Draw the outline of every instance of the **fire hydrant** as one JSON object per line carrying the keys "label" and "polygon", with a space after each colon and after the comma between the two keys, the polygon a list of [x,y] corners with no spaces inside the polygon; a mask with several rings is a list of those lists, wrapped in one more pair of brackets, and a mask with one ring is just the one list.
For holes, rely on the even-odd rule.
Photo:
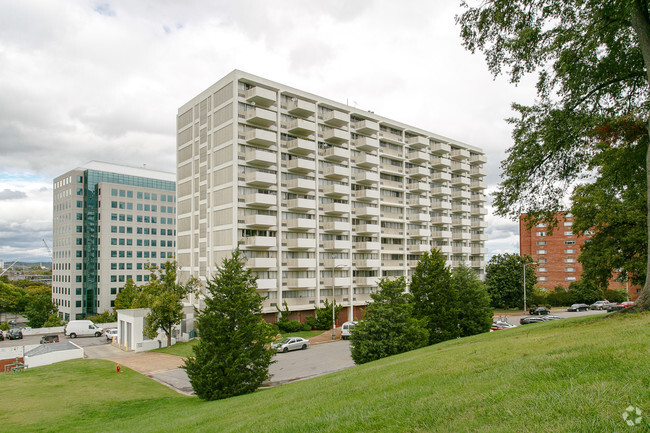
{"label": "fire hydrant", "polygon": [[119,373],[120,373],[120,366],[118,363],[116,367],[116,372]]}

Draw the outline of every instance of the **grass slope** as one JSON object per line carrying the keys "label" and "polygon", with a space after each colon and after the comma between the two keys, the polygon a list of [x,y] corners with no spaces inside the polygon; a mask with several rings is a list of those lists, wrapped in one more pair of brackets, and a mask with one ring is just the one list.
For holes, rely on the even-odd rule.
{"label": "grass slope", "polygon": [[[591,432],[650,431],[650,313],[605,319],[599,316],[536,324],[447,342],[329,375],[216,402],[205,402],[193,397],[184,397],[149,379],[127,369],[118,376],[111,362],[92,360],[72,361],[35,369],[21,374],[0,377],[0,391],[5,402],[0,417],[2,431],[128,432],[190,431],[281,432],[538,432]],[[629,404],[644,409],[644,425],[632,428],[625,426],[621,414]]]}

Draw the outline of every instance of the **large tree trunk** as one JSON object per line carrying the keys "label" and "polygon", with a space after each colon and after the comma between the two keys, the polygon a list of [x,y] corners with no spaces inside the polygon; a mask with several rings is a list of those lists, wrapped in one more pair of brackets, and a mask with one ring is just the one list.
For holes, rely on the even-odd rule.
{"label": "large tree trunk", "polygon": [[[639,40],[639,44],[643,57],[645,65],[648,82],[647,82],[650,87],[650,19],[646,0],[634,0],[631,14],[631,20],[632,26]],[[648,257],[646,272],[646,278],[643,290],[636,301],[637,310],[650,310],[650,253]],[[647,193],[647,211],[648,245],[650,249],[650,193]],[[650,145],[646,157],[646,173],[647,187],[650,187]],[[646,126],[650,137],[650,119],[646,119]]]}

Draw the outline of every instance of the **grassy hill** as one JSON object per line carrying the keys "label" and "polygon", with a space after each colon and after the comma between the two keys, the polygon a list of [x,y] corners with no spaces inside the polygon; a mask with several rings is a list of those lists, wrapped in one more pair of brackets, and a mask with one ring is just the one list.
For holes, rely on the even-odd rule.
{"label": "grassy hill", "polygon": [[[326,376],[257,392],[253,394],[216,402],[204,402],[196,398],[182,396],[145,377],[127,369],[119,375],[114,372],[114,364],[106,361],[79,360],[38,368],[21,374],[0,376],[0,391],[3,402],[0,421],[2,431],[129,432],[226,432],[509,432],[629,432],[650,431],[650,314],[608,318],[593,316],[531,325],[447,342]],[[627,427],[621,415],[628,405],[640,407],[644,412],[643,426]]]}

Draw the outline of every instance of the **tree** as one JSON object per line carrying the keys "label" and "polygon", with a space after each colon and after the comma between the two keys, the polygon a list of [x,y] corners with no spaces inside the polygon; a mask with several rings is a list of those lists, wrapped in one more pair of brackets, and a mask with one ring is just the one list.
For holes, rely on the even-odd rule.
{"label": "tree", "polygon": [[10,312],[14,313],[23,312],[28,301],[25,290],[7,282],[0,281],[0,312],[4,312],[6,313]]}
{"label": "tree", "polygon": [[[327,298],[324,301],[323,307],[316,308],[315,315],[315,322],[314,320],[315,329],[321,330],[325,330],[332,329],[333,324],[332,319],[332,305]],[[343,305],[337,305],[334,299],[334,311],[336,319],[339,315],[343,308]]]}
{"label": "tree", "polygon": [[473,335],[485,332],[489,332],[493,322],[493,311],[490,305],[490,298],[483,282],[479,280],[475,272],[471,269],[465,266],[461,266],[453,270],[451,278],[452,289],[458,293],[459,304],[460,308],[458,318],[458,322],[460,326],[460,337]]}
{"label": "tree", "polygon": [[198,283],[196,279],[191,279],[185,284],[176,281],[177,271],[177,261],[167,261],[164,265],[164,269],[158,269],[154,266],[150,268],[149,282],[142,287],[141,301],[138,297],[136,302],[151,310],[145,318],[145,325],[143,334],[150,338],[156,338],[159,328],[167,335],[167,345],[171,347],[172,331],[173,327],[181,322],[184,316],[182,300],[190,293],[194,291]]}
{"label": "tree", "polygon": [[[563,209],[565,196],[576,182],[592,174],[586,170],[594,155],[599,153],[591,137],[593,130],[609,121],[627,116],[637,119],[644,124],[646,137],[650,130],[650,112],[648,108],[650,73],[650,14],[647,0],[571,1],[516,0],[510,1],[488,0],[473,8],[461,3],[467,10],[457,18],[465,47],[474,53],[478,49],[485,53],[490,71],[496,76],[506,69],[513,83],[518,83],[526,73],[537,72],[538,101],[532,106],[512,105],[520,117],[512,119],[514,144],[508,151],[508,157],[501,165],[504,179],[495,195],[496,214],[517,217],[524,212],[554,223],[553,213]],[[636,302],[640,310],[650,308],[650,261],[646,260],[646,277],[644,289]],[[650,173],[650,154],[646,151],[644,168],[646,179],[646,201]],[[650,222],[647,213],[650,209],[646,202],[646,224]]]}
{"label": "tree", "polygon": [[591,304],[604,298],[604,291],[594,281],[584,280],[573,282],[569,285],[569,292],[575,302],[582,303]]}
{"label": "tree", "polygon": [[524,288],[524,263],[526,271],[526,285],[525,287],[527,300],[533,295],[533,288],[536,282],[536,278],[534,269],[530,264],[532,260],[531,256],[521,256],[514,254],[505,253],[492,256],[486,267],[486,277],[485,282],[491,301],[492,306],[496,308],[502,308],[523,307],[524,299],[523,286]]}
{"label": "tree", "polygon": [[131,278],[129,278],[126,283],[124,287],[120,290],[115,300],[114,306],[114,310],[138,308],[141,307],[142,302],[141,298],[142,290],[135,284]]}
{"label": "tree", "polygon": [[405,293],[406,285],[405,278],[401,277],[393,281],[383,278],[378,282],[379,289],[377,293],[370,294],[373,302],[368,305],[364,315],[364,319],[357,324],[351,335],[351,356],[356,364],[361,364],[426,346],[428,339],[428,333],[424,320],[415,319],[412,315],[413,311],[412,296]]}
{"label": "tree", "polygon": [[584,244],[579,259],[583,266],[582,279],[598,285],[605,290],[609,285],[609,281],[615,276],[623,280],[628,279],[634,284],[642,285],[646,277],[647,247],[647,190],[644,163],[647,147],[647,137],[643,124],[633,119],[622,118],[615,122],[603,125],[597,130],[599,154],[595,155],[590,164],[590,169],[598,173],[597,178],[593,183],[579,185],[575,188],[572,199],[573,205],[571,210],[574,216],[573,231],[582,235],[590,234]]}
{"label": "tree", "polygon": [[52,301],[51,297],[52,295],[50,286],[41,285],[39,286],[32,286],[27,288],[27,305],[25,309],[25,314],[29,322],[29,326],[33,328],[41,328],[52,314],[56,315],[58,308]]}
{"label": "tree", "polygon": [[206,306],[198,315],[197,327],[201,338],[193,350],[194,355],[185,360],[185,368],[195,393],[204,400],[215,400],[253,392],[269,377],[268,370],[275,351],[269,347],[275,334],[274,327],[264,321],[261,315],[263,298],[257,292],[256,278],[249,269],[244,268],[240,251],[237,247],[230,258],[224,259],[211,281],[207,285],[209,296],[205,299]]}
{"label": "tree", "polygon": [[414,301],[414,317],[426,320],[429,337],[429,345],[459,337],[458,317],[459,313],[458,294],[451,283],[451,273],[446,264],[446,259],[439,250],[434,249],[430,252],[424,253],[420,259],[412,276],[410,287],[410,292],[413,296]]}

